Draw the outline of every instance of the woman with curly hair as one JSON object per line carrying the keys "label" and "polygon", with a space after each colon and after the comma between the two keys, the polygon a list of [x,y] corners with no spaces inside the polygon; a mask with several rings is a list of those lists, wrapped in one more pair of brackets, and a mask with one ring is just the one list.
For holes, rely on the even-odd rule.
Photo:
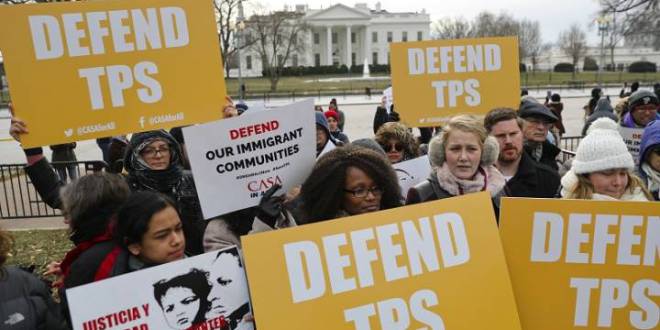
{"label": "woman with curly hair", "polygon": [[417,142],[412,134],[405,125],[398,122],[387,122],[379,128],[376,134],[375,139],[387,153],[388,158],[392,164],[418,157],[419,153]]}
{"label": "woman with curly hair", "polygon": [[310,223],[393,208],[401,205],[401,196],[397,177],[392,167],[384,157],[376,152],[366,148],[351,145],[329,151],[319,159],[307,180],[302,185],[300,196],[302,203],[302,216],[301,223]]}

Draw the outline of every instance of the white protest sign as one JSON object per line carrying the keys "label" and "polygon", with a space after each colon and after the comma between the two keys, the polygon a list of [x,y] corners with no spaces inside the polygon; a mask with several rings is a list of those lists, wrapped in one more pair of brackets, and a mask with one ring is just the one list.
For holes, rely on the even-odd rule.
{"label": "white protest sign", "polygon": [[190,161],[195,183],[203,214],[206,219],[233,211],[258,205],[262,194],[275,184],[280,184],[284,187],[277,193],[283,193],[300,184],[307,178],[315,163],[316,134],[313,101],[309,99],[278,108],[245,116],[240,116],[200,125],[183,128],[187,153]]}
{"label": "white protest sign", "polygon": [[641,128],[631,128],[619,126],[619,131],[626,145],[628,150],[633,157],[636,167],[639,163],[639,158],[640,146],[642,135],[645,129]]}
{"label": "white protest sign", "polygon": [[251,311],[248,288],[242,261],[239,257],[238,250],[235,246],[229,248],[138,271],[66,290],[73,330],[176,329],[199,330],[206,329],[254,329],[252,322],[243,321],[243,317]]}
{"label": "white protest sign", "polygon": [[413,187],[417,184],[425,180],[429,175],[431,168],[429,160],[427,155],[398,163],[392,165],[398,177],[402,196],[406,196],[409,189]]}

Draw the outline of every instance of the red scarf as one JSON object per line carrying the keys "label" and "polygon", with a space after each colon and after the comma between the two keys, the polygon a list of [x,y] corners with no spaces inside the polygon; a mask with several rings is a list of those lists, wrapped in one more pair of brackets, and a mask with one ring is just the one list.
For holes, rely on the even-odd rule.
{"label": "red scarf", "polygon": [[[114,226],[108,226],[110,227],[103,233],[89,240],[79,243],[71,250],[67,252],[60,266],[62,271],[63,279],[66,279],[70,272],[72,263],[84,252],[98,243],[109,241],[113,239],[111,228]],[[99,268],[95,276],[95,281],[109,277],[112,266],[117,257],[121,251],[120,247],[115,247],[104,259]]]}

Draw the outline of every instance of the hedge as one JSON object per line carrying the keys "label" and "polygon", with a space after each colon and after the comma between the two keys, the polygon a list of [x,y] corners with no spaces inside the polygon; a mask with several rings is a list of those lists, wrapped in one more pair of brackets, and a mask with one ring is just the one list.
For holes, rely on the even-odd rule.
{"label": "hedge", "polygon": [[657,72],[657,65],[654,63],[646,61],[638,61],[630,64],[628,68],[628,72],[635,73],[656,72]]}
{"label": "hedge", "polygon": [[554,72],[573,72],[574,70],[574,66],[570,63],[563,62],[555,65],[554,70]]}

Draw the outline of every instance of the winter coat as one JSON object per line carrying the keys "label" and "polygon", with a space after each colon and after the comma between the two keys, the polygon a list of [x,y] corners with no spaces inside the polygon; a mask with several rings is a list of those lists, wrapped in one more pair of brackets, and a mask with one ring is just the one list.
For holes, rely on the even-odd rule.
{"label": "winter coat", "polygon": [[340,130],[336,130],[338,131],[330,132],[334,139],[340,141],[344,144],[348,144],[350,142],[349,139],[346,134],[345,134]]}
{"label": "winter coat", "polygon": [[496,168],[491,165],[487,166],[481,166],[479,171],[483,177],[485,172],[485,187],[480,182],[479,187],[469,188],[463,192],[463,187],[460,181],[467,182],[456,178],[450,173],[447,167],[443,165],[440,169],[434,167],[428,179],[412,187],[408,192],[405,205],[413,204],[452,197],[475,192],[487,190],[491,193],[491,197],[496,197],[503,188],[505,184],[505,180],[503,176]]}
{"label": "winter coat", "polygon": [[[264,222],[255,216],[252,220],[252,225],[242,229],[232,228],[229,222],[230,217],[238,215],[236,211],[228,217],[219,217],[209,221],[204,234],[203,244],[205,252],[218,250],[235,245],[241,247],[240,235],[241,236],[283,228],[293,227],[297,225],[290,213],[285,211],[276,219],[274,228]],[[251,215],[244,212],[242,215],[249,218],[237,219],[239,218],[231,219],[234,221],[244,221],[249,224]]]}
{"label": "winter coat", "polygon": [[393,121],[398,122],[400,119],[398,113],[393,110],[390,114],[385,107],[378,106],[376,112],[374,116],[373,125],[373,131],[375,135],[378,130],[384,123]]}
{"label": "winter coat", "polygon": [[71,142],[73,143],[69,143],[54,145],[50,146],[50,148],[53,152],[52,153],[52,162],[73,162],[77,161],[77,159],[74,150],[76,147],[76,142]]}
{"label": "winter coat", "polygon": [[49,289],[45,283],[32,274],[15,267],[0,267],[0,328],[8,330],[57,330],[66,328],[66,324],[60,312],[58,305],[54,303]]}
{"label": "winter coat", "polygon": [[562,118],[563,104],[562,102],[548,102],[547,106],[553,113],[558,119],[554,124],[554,125],[561,135],[565,134],[565,129]]}
{"label": "winter coat", "polygon": [[[538,162],[547,166],[555,171],[558,171],[558,165],[556,160],[557,156],[561,151],[561,149],[547,141],[542,142],[542,153],[541,158]],[[532,155],[534,154],[534,145],[526,143],[524,147],[525,150],[528,154],[532,160],[536,161]]]}
{"label": "winter coat", "polygon": [[552,198],[557,195],[560,184],[560,178],[556,171],[542,164],[536,162],[523,151],[517,172],[506,184],[504,188],[504,195],[510,197]]}
{"label": "winter coat", "polygon": [[[638,173],[640,177],[649,190],[654,196],[656,200],[659,200],[660,180],[656,180],[654,179],[660,177],[660,173],[656,172],[648,165],[644,166],[647,162],[653,149],[660,144],[660,121],[657,120],[650,123],[644,130],[640,143]],[[647,173],[653,171],[653,174]]]}
{"label": "winter coat", "polygon": [[597,105],[593,113],[586,120],[582,130],[582,136],[586,136],[587,131],[590,126],[595,120],[599,118],[606,117],[611,119],[616,122],[618,121],[618,117],[614,114],[614,110],[610,103],[605,97],[599,100]]}

